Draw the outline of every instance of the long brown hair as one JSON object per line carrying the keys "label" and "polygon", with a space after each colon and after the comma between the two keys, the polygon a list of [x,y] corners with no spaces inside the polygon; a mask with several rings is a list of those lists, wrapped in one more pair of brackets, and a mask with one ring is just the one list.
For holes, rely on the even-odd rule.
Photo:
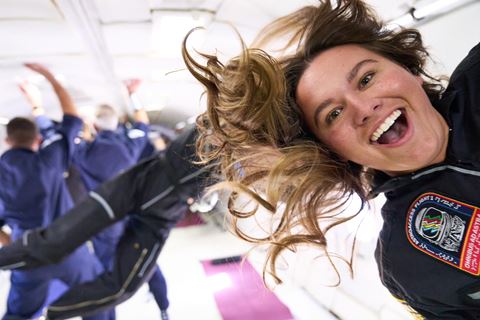
{"label": "long brown hair", "polygon": [[[187,68],[206,87],[207,111],[198,117],[197,122],[201,132],[197,145],[200,157],[204,162],[219,161],[219,167],[225,181],[218,187],[229,187],[233,191],[230,197],[229,209],[234,219],[234,231],[242,238],[253,243],[270,244],[265,271],[270,272],[277,282],[281,282],[276,273],[276,261],[284,250],[293,250],[300,244],[310,244],[321,248],[329,256],[325,234],[329,229],[356,216],[367,202],[372,174],[357,164],[342,160],[306,129],[302,114],[296,103],[295,95],[297,84],[305,69],[315,56],[326,49],[345,44],[357,44],[397,62],[416,75],[423,75],[432,81],[425,81],[425,90],[431,98],[440,94],[442,87],[424,72],[424,64],[428,55],[418,31],[409,29],[393,31],[386,29],[369,8],[361,0],[339,0],[335,7],[330,1],[321,2],[318,6],[309,6],[276,20],[259,33],[263,36],[255,42],[257,46],[262,46],[272,40],[288,35],[287,47],[296,44],[296,53],[277,60],[259,48],[248,48],[243,44],[243,53],[224,64],[214,55],[201,54],[204,64],[197,61],[186,48],[186,37],[182,52]],[[262,238],[252,236],[243,232],[236,223],[238,219],[252,217],[256,212],[259,205],[274,213],[281,209],[281,218],[271,233]],[[349,217],[338,216],[353,194],[358,194],[362,204],[357,213]],[[240,210],[234,203],[240,193],[247,193],[258,205],[252,210]]]}

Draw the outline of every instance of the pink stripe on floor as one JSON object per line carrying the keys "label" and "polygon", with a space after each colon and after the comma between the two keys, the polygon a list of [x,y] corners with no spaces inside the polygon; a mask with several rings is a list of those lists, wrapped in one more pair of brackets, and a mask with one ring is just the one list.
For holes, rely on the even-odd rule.
{"label": "pink stripe on floor", "polygon": [[201,261],[208,278],[207,282],[211,283],[214,277],[225,279],[226,274],[231,282],[231,286],[215,291],[214,295],[217,306],[224,320],[291,320],[293,317],[287,306],[282,303],[274,293],[265,288],[261,277],[248,261],[247,259],[244,263],[238,262],[214,265],[211,261]]}

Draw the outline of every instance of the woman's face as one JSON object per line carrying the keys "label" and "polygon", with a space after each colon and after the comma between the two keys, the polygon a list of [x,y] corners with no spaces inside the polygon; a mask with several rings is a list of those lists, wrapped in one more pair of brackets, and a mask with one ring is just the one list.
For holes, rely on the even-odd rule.
{"label": "woman's face", "polygon": [[422,87],[422,80],[420,76],[415,76],[399,65],[373,52],[356,45],[344,45],[329,49],[319,54],[306,69],[299,82],[297,89],[297,102],[305,115],[308,127],[317,137],[343,158],[367,167],[383,171],[392,175],[409,172],[444,160],[448,141],[448,126],[439,113],[434,109]]}

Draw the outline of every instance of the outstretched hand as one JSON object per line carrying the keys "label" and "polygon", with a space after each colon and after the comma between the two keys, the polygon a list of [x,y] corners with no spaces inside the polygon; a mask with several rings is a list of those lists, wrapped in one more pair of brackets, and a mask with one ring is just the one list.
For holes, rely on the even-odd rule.
{"label": "outstretched hand", "polygon": [[63,86],[46,67],[40,64],[36,63],[25,63],[24,65],[28,68],[44,76],[46,79],[52,86],[60,102],[61,107],[64,114],[66,115],[79,116],[77,111],[74,103],[71,97],[67,91]]}
{"label": "outstretched hand", "polygon": [[32,107],[33,109],[42,107],[42,96],[41,92],[37,86],[27,80],[25,80],[18,84],[18,86],[20,90],[26,98]]}
{"label": "outstretched hand", "polygon": [[132,79],[130,79],[124,80],[124,84],[126,85],[129,95],[130,95],[136,92],[141,84],[142,81],[140,79],[134,78]]}

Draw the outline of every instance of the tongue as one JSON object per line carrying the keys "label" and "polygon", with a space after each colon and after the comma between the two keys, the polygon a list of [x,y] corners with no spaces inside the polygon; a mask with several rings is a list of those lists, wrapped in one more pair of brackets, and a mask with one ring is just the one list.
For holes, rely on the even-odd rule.
{"label": "tongue", "polygon": [[376,141],[380,144],[391,144],[396,142],[402,137],[406,130],[406,126],[404,122],[402,121],[396,121],[391,127],[388,131],[384,132],[380,138]]}

